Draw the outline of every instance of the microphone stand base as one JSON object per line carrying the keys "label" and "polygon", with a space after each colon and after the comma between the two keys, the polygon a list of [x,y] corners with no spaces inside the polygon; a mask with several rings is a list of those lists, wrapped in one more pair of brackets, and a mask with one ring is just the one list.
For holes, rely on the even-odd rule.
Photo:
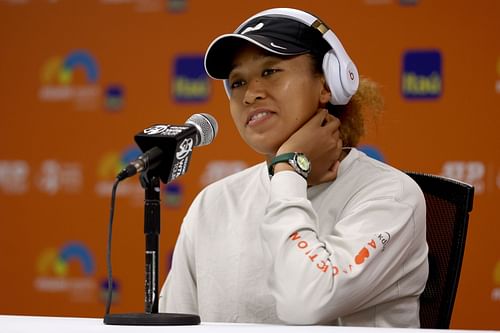
{"label": "microphone stand base", "polygon": [[144,326],[185,325],[196,325],[200,324],[200,318],[198,315],[175,313],[126,313],[124,314],[106,314],[104,318],[104,324],[111,325],[131,325]]}

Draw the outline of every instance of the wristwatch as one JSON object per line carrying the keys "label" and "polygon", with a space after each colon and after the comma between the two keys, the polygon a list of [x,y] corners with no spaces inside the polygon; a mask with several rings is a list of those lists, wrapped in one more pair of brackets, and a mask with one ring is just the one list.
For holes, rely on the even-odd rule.
{"label": "wristwatch", "polygon": [[276,156],[272,159],[268,169],[269,175],[271,178],[274,174],[274,166],[278,163],[286,162],[300,175],[307,180],[307,178],[311,170],[311,164],[309,160],[306,155],[302,153],[293,152],[291,153],[287,153],[281,154]]}

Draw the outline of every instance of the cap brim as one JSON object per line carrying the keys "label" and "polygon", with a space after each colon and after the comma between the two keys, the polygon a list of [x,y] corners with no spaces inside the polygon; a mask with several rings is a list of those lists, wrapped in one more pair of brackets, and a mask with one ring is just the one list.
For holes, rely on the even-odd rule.
{"label": "cap brim", "polygon": [[285,56],[299,55],[308,52],[308,50],[295,45],[285,44],[272,40],[265,36],[253,34],[226,34],[218,37],[211,43],[206,52],[204,63],[207,74],[214,79],[227,79],[233,66],[233,58],[237,50],[248,42],[272,53]]}

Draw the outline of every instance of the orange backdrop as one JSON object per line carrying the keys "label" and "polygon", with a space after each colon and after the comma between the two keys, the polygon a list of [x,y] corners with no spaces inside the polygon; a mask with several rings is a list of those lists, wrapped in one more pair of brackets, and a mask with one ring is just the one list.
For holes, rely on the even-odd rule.
{"label": "orange backdrop", "polygon": [[[195,148],[189,172],[168,186],[162,186],[162,221],[160,271],[162,282],[167,273],[171,253],[183,215],[196,193],[209,183],[263,159],[244,145],[233,126],[228,111],[227,99],[220,83],[209,80],[201,69],[203,52],[216,35],[230,31],[249,15],[271,6],[299,7],[317,14],[333,27],[363,75],[380,82],[386,101],[386,112],[364,139],[364,149],[398,168],[446,175],[476,185],[476,196],[470,222],[465,257],[452,322],[453,328],[500,329],[500,259],[498,241],[500,166],[499,134],[500,116],[500,1],[459,1],[398,0],[275,1],[99,0],[6,0],[0,1],[0,299],[0,314],[18,314],[102,317],[106,272],[105,257],[111,186],[116,173],[131,159],[139,155],[132,136],[153,123],[183,124],[192,113],[210,112],[219,121],[219,135],[211,146]],[[116,300],[112,312],[143,312],[144,278],[143,191],[136,177],[119,186],[114,228],[113,261]]]}

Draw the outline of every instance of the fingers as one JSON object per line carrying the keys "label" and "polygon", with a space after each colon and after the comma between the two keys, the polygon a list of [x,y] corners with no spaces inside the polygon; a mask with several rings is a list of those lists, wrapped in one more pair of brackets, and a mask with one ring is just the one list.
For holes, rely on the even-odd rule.
{"label": "fingers", "polygon": [[331,114],[330,114],[326,108],[320,108],[322,109],[318,109],[318,111],[313,118],[314,119],[318,119],[318,123],[319,123],[321,127],[323,127],[327,126],[333,130],[336,130],[340,125],[340,120]]}
{"label": "fingers", "polygon": [[320,125],[318,126],[323,126],[325,125],[327,121],[326,118],[328,114],[328,110],[324,108],[321,108],[317,110],[317,111],[311,118],[309,122],[310,123],[314,126]]}
{"label": "fingers", "polygon": [[327,126],[332,129],[334,130],[340,126],[340,120],[334,116],[330,114],[326,108],[320,108],[312,117],[309,122],[312,126],[316,126],[318,125],[322,127]]}
{"label": "fingers", "polygon": [[322,117],[321,124],[321,133],[329,135],[330,139],[335,141],[335,148],[337,148],[338,144],[342,145],[340,138],[340,120],[334,116],[329,113],[327,109],[319,109],[315,117]]}
{"label": "fingers", "polygon": [[340,127],[340,120],[334,116],[328,113],[327,114],[325,118],[324,117],[325,121],[324,126],[327,126],[335,130]]}

